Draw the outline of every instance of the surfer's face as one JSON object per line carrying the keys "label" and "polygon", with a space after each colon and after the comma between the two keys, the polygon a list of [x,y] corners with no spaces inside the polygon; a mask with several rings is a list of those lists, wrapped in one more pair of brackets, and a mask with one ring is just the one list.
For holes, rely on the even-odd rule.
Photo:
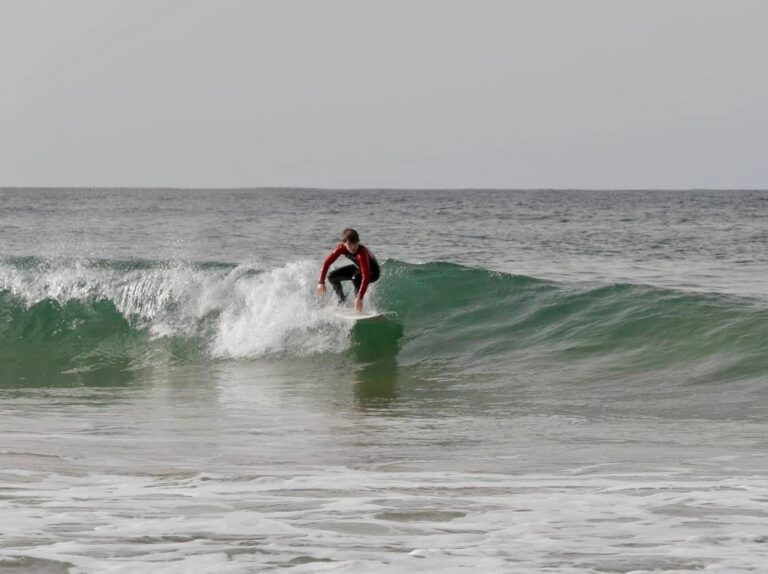
{"label": "surfer's face", "polygon": [[351,253],[355,253],[358,249],[359,244],[358,243],[354,243],[350,241],[345,241],[344,244],[347,250]]}

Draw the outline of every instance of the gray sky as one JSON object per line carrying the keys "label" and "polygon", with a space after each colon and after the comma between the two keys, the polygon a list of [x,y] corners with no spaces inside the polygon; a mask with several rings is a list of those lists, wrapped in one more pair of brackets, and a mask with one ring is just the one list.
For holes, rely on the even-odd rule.
{"label": "gray sky", "polygon": [[0,186],[129,186],[230,187],[274,186],[363,187],[768,188],[768,1],[759,0],[0,0]]}

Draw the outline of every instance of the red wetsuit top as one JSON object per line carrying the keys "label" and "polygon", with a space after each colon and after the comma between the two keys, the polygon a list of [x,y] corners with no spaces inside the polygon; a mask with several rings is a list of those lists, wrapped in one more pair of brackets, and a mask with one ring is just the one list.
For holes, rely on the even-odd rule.
{"label": "red wetsuit top", "polygon": [[371,267],[379,268],[377,260],[369,250],[362,244],[358,244],[358,248],[356,252],[352,253],[345,247],[344,243],[340,243],[325,259],[321,272],[319,283],[325,283],[326,276],[330,265],[343,255],[350,259],[359,269],[362,276],[361,284],[357,295],[361,300],[365,294],[371,278]]}

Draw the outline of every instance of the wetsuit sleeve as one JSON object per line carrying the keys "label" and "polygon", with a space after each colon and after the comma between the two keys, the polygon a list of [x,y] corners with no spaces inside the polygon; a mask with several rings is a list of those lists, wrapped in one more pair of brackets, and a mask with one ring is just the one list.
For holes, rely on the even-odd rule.
{"label": "wetsuit sleeve", "polygon": [[321,274],[319,279],[319,283],[324,283],[326,278],[327,273],[330,266],[340,256],[344,253],[345,249],[343,244],[339,244],[326,258],[324,262],[321,270]]}
{"label": "wetsuit sleeve", "polygon": [[362,249],[357,258],[362,278],[360,288],[358,294],[358,298],[362,300],[367,289],[370,279],[370,257],[367,249]]}

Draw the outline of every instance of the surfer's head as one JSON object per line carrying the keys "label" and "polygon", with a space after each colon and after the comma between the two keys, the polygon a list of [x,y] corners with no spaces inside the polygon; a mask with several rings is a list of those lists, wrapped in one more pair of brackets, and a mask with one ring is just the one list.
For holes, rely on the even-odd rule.
{"label": "surfer's head", "polygon": [[342,241],[349,252],[354,253],[357,251],[359,243],[359,235],[357,231],[351,228],[346,228],[342,234]]}

